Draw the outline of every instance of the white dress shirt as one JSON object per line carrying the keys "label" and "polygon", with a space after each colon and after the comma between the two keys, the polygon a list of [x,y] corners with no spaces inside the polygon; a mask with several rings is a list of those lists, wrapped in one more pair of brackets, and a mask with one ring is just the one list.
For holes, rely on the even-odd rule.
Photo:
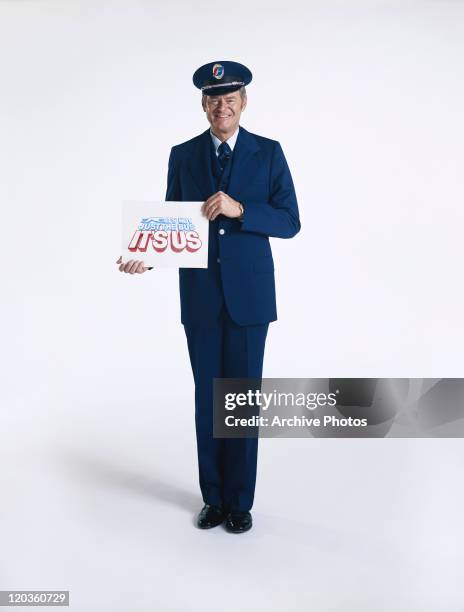
{"label": "white dress shirt", "polygon": [[[239,129],[238,127],[237,129],[233,135],[227,140],[226,141],[232,151],[233,151],[238,135]],[[221,142],[213,132],[210,128],[210,133],[212,138],[213,144],[215,148],[216,155],[218,156],[218,147],[220,146]]]}

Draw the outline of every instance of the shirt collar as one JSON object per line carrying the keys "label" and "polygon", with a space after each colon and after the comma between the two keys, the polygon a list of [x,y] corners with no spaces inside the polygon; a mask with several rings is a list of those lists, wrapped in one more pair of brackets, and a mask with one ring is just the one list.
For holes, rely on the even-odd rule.
{"label": "shirt collar", "polygon": [[[233,135],[226,141],[227,143],[230,147],[233,152],[233,150],[238,136],[239,128],[237,128],[237,129]],[[213,144],[215,148],[216,156],[218,153],[218,147],[220,146],[221,142],[213,132],[210,128],[211,139],[212,137]]]}

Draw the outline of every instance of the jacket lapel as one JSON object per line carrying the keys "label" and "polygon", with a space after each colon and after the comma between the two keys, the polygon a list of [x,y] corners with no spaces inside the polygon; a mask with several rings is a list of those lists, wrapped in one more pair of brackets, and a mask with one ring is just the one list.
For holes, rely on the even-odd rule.
{"label": "jacket lapel", "polygon": [[231,197],[240,198],[240,188],[252,181],[258,168],[259,160],[256,154],[260,149],[256,139],[246,130],[240,126],[238,135],[234,150],[228,192]]}
{"label": "jacket lapel", "polygon": [[211,166],[211,137],[209,129],[200,135],[198,142],[189,163],[189,171],[196,186],[203,198],[204,201],[215,192],[214,181]]}

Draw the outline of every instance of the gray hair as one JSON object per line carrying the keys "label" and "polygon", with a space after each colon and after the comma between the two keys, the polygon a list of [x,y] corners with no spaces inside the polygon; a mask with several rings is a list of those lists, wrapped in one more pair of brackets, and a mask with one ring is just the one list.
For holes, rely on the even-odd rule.
{"label": "gray hair", "polygon": [[[247,87],[243,86],[238,90],[240,94],[242,100],[246,99],[247,95],[246,88]],[[202,104],[204,104],[206,96],[203,92],[202,95]]]}

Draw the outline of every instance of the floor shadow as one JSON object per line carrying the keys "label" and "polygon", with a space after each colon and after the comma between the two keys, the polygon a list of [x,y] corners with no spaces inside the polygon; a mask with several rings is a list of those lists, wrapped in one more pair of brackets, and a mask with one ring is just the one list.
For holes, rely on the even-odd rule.
{"label": "floor shadow", "polygon": [[[309,518],[307,522],[291,517],[285,517],[260,513],[256,513],[257,522],[260,526],[258,537],[265,538],[271,536],[291,544],[306,547],[311,550],[351,560],[355,559],[367,565],[373,565],[390,569],[398,563],[401,550],[392,545],[392,540],[376,529],[361,531],[355,526],[351,526],[341,518],[339,523],[332,526],[319,522],[314,521]],[[406,551],[405,555],[401,557],[401,563],[411,568],[417,568],[417,563],[414,556],[409,556]]]}
{"label": "floor shadow", "polygon": [[92,482],[107,487],[127,490],[135,494],[155,499],[159,502],[185,509],[190,512],[197,512],[202,503],[201,497],[156,474],[149,475],[128,470],[123,467],[112,464],[99,457],[91,457],[71,450],[61,451],[59,456],[60,464],[73,477],[82,481]]}

